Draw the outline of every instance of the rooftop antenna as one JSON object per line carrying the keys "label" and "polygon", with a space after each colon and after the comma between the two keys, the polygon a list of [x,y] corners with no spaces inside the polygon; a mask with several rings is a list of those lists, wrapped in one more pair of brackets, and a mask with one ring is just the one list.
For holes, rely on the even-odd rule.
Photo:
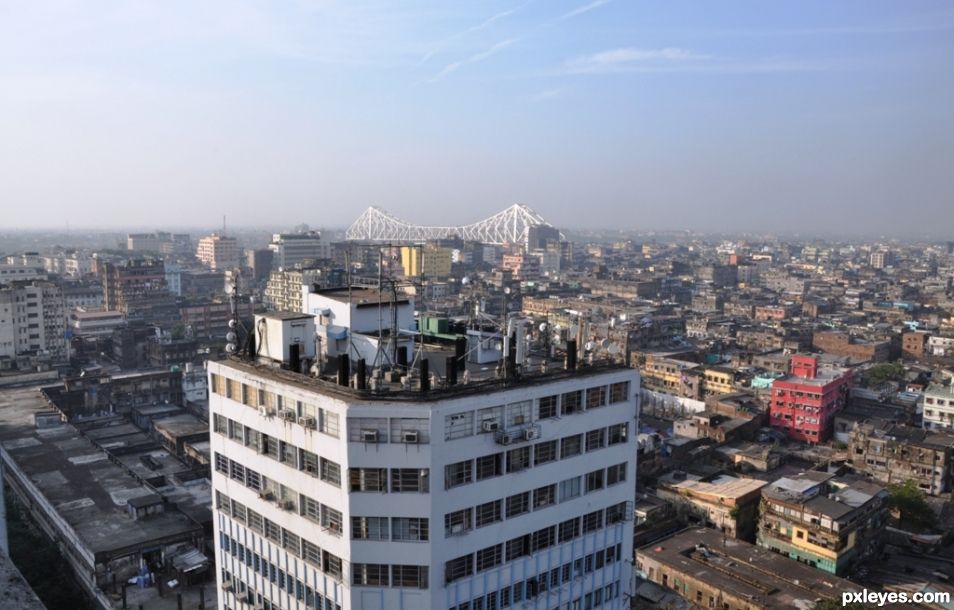
{"label": "rooftop antenna", "polygon": [[223,214],[222,234],[223,238],[227,233],[227,229],[226,216],[227,215]]}

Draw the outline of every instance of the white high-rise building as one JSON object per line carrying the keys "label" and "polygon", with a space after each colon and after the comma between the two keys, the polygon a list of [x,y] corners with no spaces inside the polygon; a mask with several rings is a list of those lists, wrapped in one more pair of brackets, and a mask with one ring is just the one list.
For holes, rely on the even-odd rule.
{"label": "white high-rise building", "polygon": [[[594,366],[525,375],[516,379],[477,379],[476,373],[460,384],[435,383],[432,390],[376,378],[365,384],[290,372],[260,357],[257,363],[237,358],[208,364],[219,608],[409,610],[626,608],[632,572],[638,373],[631,368]],[[276,332],[303,337],[298,318],[255,320],[261,342],[274,341]]]}
{"label": "white high-rise building", "polygon": [[307,261],[313,261],[331,258],[331,248],[330,243],[321,239],[320,233],[313,231],[303,233],[285,234],[273,234],[272,242],[267,247],[273,251],[273,265],[282,268],[289,268]]}

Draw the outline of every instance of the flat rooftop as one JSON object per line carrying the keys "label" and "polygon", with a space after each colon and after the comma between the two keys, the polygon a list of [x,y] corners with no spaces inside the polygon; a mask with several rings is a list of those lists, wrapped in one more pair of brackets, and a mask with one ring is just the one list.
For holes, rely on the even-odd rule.
{"label": "flat rooftop", "polygon": [[861,591],[860,587],[851,582],[810,567],[763,548],[738,540],[726,537],[719,531],[707,528],[691,528],[636,550],[637,562],[643,557],[651,558],[679,573],[698,580],[719,591],[756,602],[760,606],[767,608],[811,610],[819,599],[839,599],[842,591]]}
{"label": "flat rooftop", "polygon": [[[451,386],[443,384],[446,358],[454,355],[454,351],[433,349],[428,345],[426,357],[429,361],[429,371],[441,379],[426,392],[422,392],[415,383],[407,390],[398,382],[389,382],[387,372],[384,381],[374,390],[370,389],[371,379],[366,390],[359,390],[351,387],[338,385],[335,381],[334,371],[325,370],[321,377],[292,372],[281,368],[277,362],[253,362],[234,355],[224,360],[220,364],[250,374],[257,375],[299,387],[306,390],[352,400],[376,400],[425,402],[490,392],[501,392],[520,387],[530,387],[541,383],[634,370],[622,364],[605,362],[590,364],[580,363],[575,370],[565,370],[562,364],[551,361],[547,372],[541,372],[541,361],[529,362],[524,373],[511,378],[496,377],[496,363],[485,365],[467,363],[466,372],[470,379],[466,384],[464,372],[458,372],[458,384]],[[355,363],[351,362],[351,373],[355,371]],[[369,376],[372,367],[369,363]],[[331,368],[326,364],[325,369]]]}
{"label": "flat rooftop", "polygon": [[353,287],[349,290],[347,287],[341,288],[320,289],[313,293],[330,299],[345,303],[349,302],[357,306],[378,305],[389,306],[392,301],[399,304],[410,302],[410,297],[406,294],[399,292],[396,296],[392,293],[387,291],[381,291],[376,288]]}
{"label": "flat rooftop", "polygon": [[693,496],[707,496],[714,500],[719,501],[723,499],[738,499],[758,491],[767,485],[765,481],[754,479],[722,475],[716,477],[710,481],[704,481],[696,475],[687,474],[685,479],[677,480],[671,477],[671,473],[660,477],[658,481],[673,489],[685,492]]}
{"label": "flat rooftop", "polygon": [[128,500],[155,493],[135,479],[123,468],[109,459],[106,453],[81,436],[78,428],[66,423],[46,428],[37,428],[33,418],[39,412],[49,412],[50,406],[38,387],[0,390],[0,445],[19,471],[35,486],[43,498],[78,536],[88,551],[98,555],[123,555],[129,548],[180,538],[186,539],[194,532],[201,532],[201,526],[170,506],[163,512],[135,522],[125,507]]}

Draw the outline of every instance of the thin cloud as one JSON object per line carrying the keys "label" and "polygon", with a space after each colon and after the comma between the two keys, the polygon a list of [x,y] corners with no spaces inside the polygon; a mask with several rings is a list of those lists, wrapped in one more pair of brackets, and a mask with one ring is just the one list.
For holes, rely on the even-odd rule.
{"label": "thin cloud", "polygon": [[556,21],[561,21],[573,18],[596,9],[607,4],[613,0],[595,0],[587,4],[580,6],[558,17]]}
{"label": "thin cloud", "polygon": [[608,50],[568,60],[565,64],[566,71],[572,73],[592,73],[626,71],[641,63],[653,63],[686,62],[708,60],[710,56],[696,53],[690,50],[676,47],[669,47],[657,49],[643,49],[629,47]]}
{"label": "thin cloud", "polygon": [[531,3],[534,0],[528,0],[508,10],[501,11],[489,17],[483,21],[477,24],[460,31],[450,36],[434,48],[426,52],[419,61],[418,65],[425,63],[430,59],[449,43],[453,41],[468,35],[482,30],[492,25],[497,22],[506,18],[521,10]]}
{"label": "thin cloud", "polygon": [[435,82],[456,71],[466,65],[477,63],[486,60],[499,52],[515,43],[517,39],[511,38],[497,43],[485,50],[474,54],[465,59],[448,64],[432,78],[430,82]]}

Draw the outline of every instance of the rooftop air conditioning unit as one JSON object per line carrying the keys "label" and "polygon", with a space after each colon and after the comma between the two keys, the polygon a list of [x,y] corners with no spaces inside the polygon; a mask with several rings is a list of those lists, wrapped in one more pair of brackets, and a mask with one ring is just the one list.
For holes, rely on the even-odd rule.
{"label": "rooftop air conditioning unit", "polygon": [[403,443],[412,444],[417,444],[419,441],[419,436],[418,431],[404,431],[401,438]]}
{"label": "rooftop air conditioning unit", "polygon": [[531,428],[533,427],[524,429],[524,439],[529,441],[530,440],[534,440],[539,438],[540,432],[538,428]]}
{"label": "rooftop air conditioning unit", "polygon": [[362,430],[362,438],[365,443],[375,443],[379,442],[378,431],[376,430]]}
{"label": "rooftop air conditioning unit", "polygon": [[498,422],[495,420],[485,420],[481,422],[481,428],[483,432],[493,432],[497,430],[499,426]]}
{"label": "rooftop air conditioning unit", "polygon": [[315,429],[317,425],[316,418],[311,416],[305,416],[307,417],[302,417],[298,419],[298,423],[304,427],[308,428]]}

